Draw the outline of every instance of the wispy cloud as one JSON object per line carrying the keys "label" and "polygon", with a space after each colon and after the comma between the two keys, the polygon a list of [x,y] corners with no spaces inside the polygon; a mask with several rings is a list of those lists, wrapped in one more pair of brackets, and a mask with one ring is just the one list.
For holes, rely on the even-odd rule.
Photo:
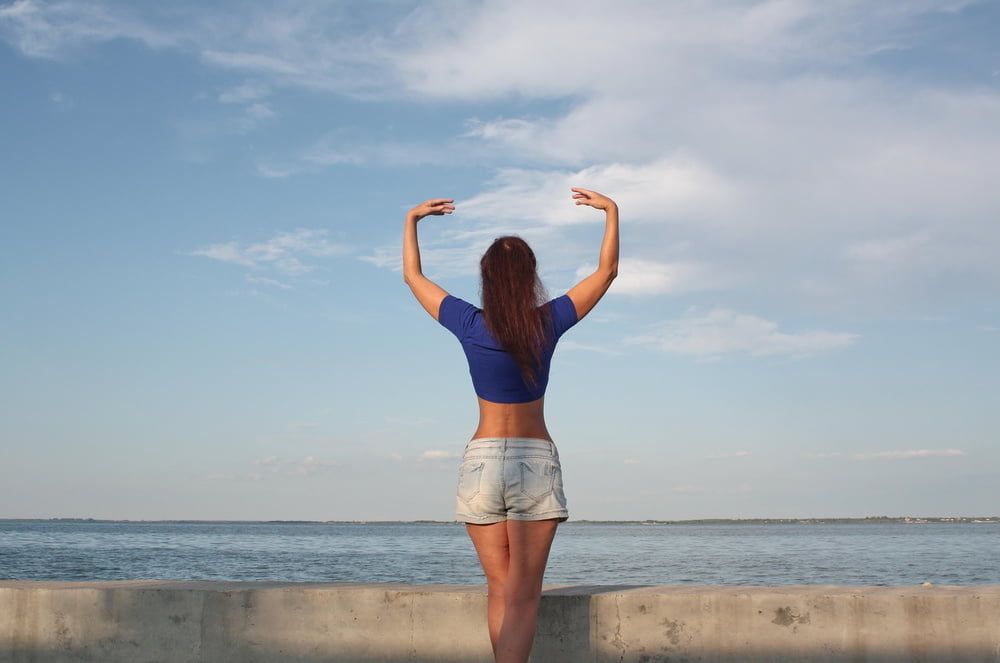
{"label": "wispy cloud", "polygon": [[887,238],[867,240],[853,243],[846,248],[845,253],[847,257],[854,260],[872,263],[896,263],[911,258],[916,250],[930,242],[930,234],[925,229],[907,235]]}
{"label": "wispy cloud", "polygon": [[943,449],[939,450],[921,449],[915,450],[893,450],[873,452],[854,453],[854,458],[858,460],[896,460],[917,458],[944,457],[960,456],[964,455],[963,451],[958,449]]}
{"label": "wispy cloud", "polygon": [[410,167],[431,165],[454,166],[461,160],[462,152],[469,151],[459,146],[436,144],[412,140],[376,140],[347,128],[338,128],[323,136],[293,150],[286,155],[273,154],[256,158],[255,164],[258,175],[268,178],[284,178],[303,173],[318,172],[332,166],[365,167]]}
{"label": "wispy cloud", "polygon": [[182,46],[182,35],[172,30],[157,26],[135,15],[134,7],[111,7],[103,4],[80,2],[43,2],[36,0],[17,0],[0,8],[0,35],[26,56],[56,60],[68,58],[77,48],[121,38],[134,40],[154,49]]}
{"label": "wispy cloud", "polygon": [[[722,269],[697,261],[683,260],[668,262],[638,258],[624,258],[619,261],[618,275],[614,283],[612,292],[616,294],[641,296],[665,294],[676,294],[718,288],[732,281],[733,277],[724,273]],[[592,267],[578,269],[576,275],[579,280],[593,272]]]}
{"label": "wispy cloud", "polygon": [[[300,228],[290,232],[282,232],[263,242],[243,243],[236,241],[214,244],[187,252],[186,255],[206,257],[218,261],[256,269],[268,267],[287,275],[297,275],[314,270],[316,266],[306,263],[305,258],[324,257],[348,254],[351,250],[348,245],[334,242],[327,238],[329,230]],[[279,285],[278,281],[264,280],[271,285]]]}
{"label": "wispy cloud", "polygon": [[269,455],[252,460],[250,463],[255,469],[248,471],[224,472],[215,472],[207,474],[203,477],[210,480],[262,481],[269,478],[280,477],[307,477],[325,472],[340,465],[338,461],[321,459],[317,456],[309,455],[299,458],[285,458],[275,455]]}
{"label": "wispy cloud", "polygon": [[328,469],[339,465],[339,462],[325,460],[309,455],[298,461],[290,464],[286,471],[291,476],[311,476],[315,474],[323,472]]}
{"label": "wispy cloud", "polygon": [[261,471],[271,474],[280,474],[288,476],[309,476],[339,465],[337,461],[324,460],[312,455],[308,455],[299,459],[287,458],[271,455],[254,460],[253,464],[261,468]]}
{"label": "wispy cloud", "polygon": [[[926,449],[918,449],[914,450],[892,450],[854,453],[849,457],[855,460],[901,460],[918,458],[949,457],[965,455],[963,451],[958,449],[942,449],[938,450]],[[823,459],[848,457],[841,452],[813,452],[800,454],[801,459]]]}
{"label": "wispy cloud", "polygon": [[51,90],[49,97],[54,106],[64,110],[72,108],[76,106],[75,100],[71,98],[63,92],[59,90]]}
{"label": "wispy cloud", "polygon": [[460,454],[444,450],[426,450],[419,456],[418,460],[422,461],[433,460],[442,460],[456,458],[460,457]]}
{"label": "wispy cloud", "polygon": [[566,338],[559,341],[559,347],[561,351],[571,350],[576,351],[593,352],[613,356],[620,356],[626,354],[618,349],[604,345],[599,345],[592,343],[588,343],[577,341],[571,338]]}
{"label": "wispy cloud", "polygon": [[[761,2],[750,5],[706,2],[696,10],[671,4],[594,7],[568,15],[556,4],[499,8],[490,4],[444,16],[429,5],[418,12],[411,29],[435,19],[434,38],[416,36],[396,63],[410,89],[436,99],[491,100],[511,95],[571,100],[562,114],[471,118],[462,136],[479,140],[515,162],[537,164],[544,168],[503,171],[482,193],[458,204],[457,217],[562,225],[593,221],[559,205],[567,179],[617,196],[635,246],[661,246],[680,237],[696,248],[687,258],[706,265],[724,264],[770,289],[812,304],[814,291],[829,283],[824,297],[850,305],[907,289],[918,297],[922,280],[943,278],[942,265],[952,274],[977,275],[995,287],[1000,278],[994,255],[1000,247],[1000,233],[986,221],[1000,210],[1000,192],[986,174],[1000,156],[1000,139],[994,119],[1000,111],[1000,93],[987,87],[944,85],[878,68],[869,58],[887,49],[914,50],[927,33],[913,27],[941,12],[956,12],[972,3],[925,2],[896,5]],[[631,50],[598,48],[584,35],[604,33],[611,25],[630,35]],[[902,278],[886,284],[875,265],[894,266]],[[497,39],[492,28],[502,13],[505,24],[516,26]],[[544,247],[559,256],[558,238]],[[799,288],[804,280],[813,285],[813,293]]]}
{"label": "wispy cloud", "polygon": [[427,465],[432,468],[442,466],[437,462],[442,461],[453,461],[461,458],[462,456],[460,452],[436,449],[429,449],[421,452],[415,455],[407,454],[394,451],[390,452],[384,452],[380,455],[387,459],[402,463],[414,463],[417,465]]}
{"label": "wispy cloud", "polygon": [[276,114],[270,107],[260,102],[256,102],[251,104],[244,109],[243,114],[233,120],[235,126],[238,131],[245,133],[254,129],[264,121],[274,118]]}
{"label": "wispy cloud", "polygon": [[[203,5],[120,5],[19,0],[0,8],[0,36],[24,56],[69,59],[78,48],[123,39],[183,53],[242,80],[215,95],[220,103],[246,105],[235,118],[188,129],[195,137],[221,130],[245,132],[278,119],[277,91],[296,87],[381,102],[493,102],[511,97],[558,100],[558,110],[470,117],[449,136],[429,140],[328,130],[289,152],[254,153],[258,174],[272,179],[325,168],[448,162],[497,167],[496,176],[478,193],[460,201],[450,232],[441,234],[438,255],[482,253],[484,235],[497,230],[529,233],[553,271],[574,270],[593,250],[567,241],[566,226],[599,225],[602,217],[567,203],[568,186],[582,185],[615,194],[636,248],[685,241],[693,248],[682,257],[641,256],[664,267],[623,273],[617,292],[645,295],[680,292],[719,274],[718,265],[755,282],[762,294],[798,298],[797,304],[811,305],[818,294],[852,305],[861,300],[896,296],[901,288],[919,297],[926,279],[954,289],[969,275],[991,292],[1000,282],[1000,231],[990,221],[1000,210],[1000,193],[990,167],[1000,159],[1000,92],[989,86],[955,84],[885,68],[871,55],[889,50],[916,52],[931,39],[921,25],[945,13],[955,14],[974,3],[931,0],[909,3],[700,2],[696,8],[670,3],[591,4],[584,8],[564,3],[480,3],[460,7],[433,0],[388,18],[376,5],[344,9],[326,4],[258,5],[232,16]],[[376,247],[369,261],[394,270],[397,246]],[[611,48],[602,37],[610,30],[630,36],[630,49]],[[440,274],[475,275],[475,261],[465,260]],[[899,278],[888,285],[875,265],[892,265]]]}
{"label": "wispy cloud", "polygon": [[254,274],[246,274],[245,279],[248,283],[268,285],[281,289],[291,289],[292,286],[277,280],[266,277],[253,275]]}
{"label": "wispy cloud", "polygon": [[788,355],[794,357],[801,357],[850,345],[860,338],[855,333],[818,330],[798,332],[780,332],[777,323],[754,315],[740,313],[724,308],[716,308],[702,314],[691,308],[679,319],[651,325],[650,332],[626,337],[624,343],[645,345],[668,352],[714,358],[733,353],[744,353],[753,356]]}
{"label": "wispy cloud", "polygon": [[261,82],[252,80],[247,80],[238,85],[227,88],[218,93],[218,99],[219,103],[236,104],[256,101],[270,95],[270,87]]}
{"label": "wispy cloud", "polygon": [[642,163],[608,163],[570,170],[544,170],[524,168],[500,168],[488,184],[488,189],[469,198],[456,200],[456,211],[461,209],[464,219],[482,221],[563,226],[583,224],[590,225],[603,224],[604,214],[591,208],[572,204],[570,187],[596,188],[584,183],[599,182],[602,189],[614,193],[615,200],[634,222],[663,225],[669,223],[695,224],[706,222],[716,213],[735,211],[739,206],[741,193],[739,185],[694,156],[679,150],[672,154]]}
{"label": "wispy cloud", "polygon": [[[495,237],[501,234],[517,234],[529,242],[538,253],[547,256],[549,268],[555,272],[571,268],[579,275],[589,274],[596,266],[596,250],[586,252],[595,262],[580,266],[580,252],[567,245],[565,227],[577,225],[602,225],[606,215],[591,208],[573,204],[571,187],[600,185],[600,189],[611,192],[632,223],[643,224],[653,229],[674,224],[711,225],[712,211],[736,210],[739,204],[738,186],[687,157],[677,156],[637,165],[612,163],[568,172],[506,167],[498,169],[483,192],[455,201],[456,212],[445,221],[430,219],[433,229],[422,241],[422,259],[440,276],[472,276],[478,274],[480,257]],[[698,259],[678,255],[676,260],[665,261],[653,258],[629,257],[621,265],[616,291],[637,295],[684,292],[714,288],[732,280],[732,270],[719,268]],[[394,243],[374,247],[372,253],[361,258],[378,266],[400,271],[401,246]],[[651,241],[646,244],[662,251],[667,241]],[[677,242],[675,252],[683,254],[686,246]]]}

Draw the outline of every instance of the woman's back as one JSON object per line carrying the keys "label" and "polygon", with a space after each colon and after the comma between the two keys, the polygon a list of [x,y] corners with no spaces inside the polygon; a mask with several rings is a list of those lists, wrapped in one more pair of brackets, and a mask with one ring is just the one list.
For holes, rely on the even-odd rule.
{"label": "woman's back", "polygon": [[548,322],[535,384],[531,385],[526,381],[516,361],[488,329],[481,309],[462,299],[449,294],[442,300],[437,320],[458,338],[466,355],[475,392],[481,400],[499,404],[530,403],[543,397],[548,383],[550,362],[559,338],[579,320],[572,300],[565,294],[545,303],[550,315],[544,317]]}

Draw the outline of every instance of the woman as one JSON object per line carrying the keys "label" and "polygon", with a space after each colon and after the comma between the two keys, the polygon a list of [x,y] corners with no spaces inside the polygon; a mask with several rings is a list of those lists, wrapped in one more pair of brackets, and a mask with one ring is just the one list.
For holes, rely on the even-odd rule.
{"label": "woman", "polygon": [[535,256],[525,241],[517,236],[498,237],[480,259],[483,310],[450,294],[422,274],[417,237],[417,224],[424,216],[451,214],[455,209],[452,199],[430,199],[411,209],[405,218],[403,249],[404,279],[425,310],[458,338],[466,354],[480,409],[479,425],[465,449],[460,469],[455,514],[463,522],[476,550],[488,584],[488,630],[497,663],[525,663],[533,642],[544,572],[557,524],[568,519],[558,453],[544,422],[543,404],[551,357],[558,338],[592,309],[616,278],[619,252],[618,209],[614,201],[594,191],[573,187],[576,205],[587,205],[606,212],[606,226],[597,269],[563,295],[539,305],[546,295],[537,274]]}

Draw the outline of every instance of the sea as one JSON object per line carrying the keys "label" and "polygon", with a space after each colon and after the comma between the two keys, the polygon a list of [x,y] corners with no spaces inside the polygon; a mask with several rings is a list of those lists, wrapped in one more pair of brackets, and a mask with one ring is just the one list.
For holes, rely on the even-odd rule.
{"label": "sea", "polygon": [[[91,580],[154,579],[325,582],[484,584],[476,552],[462,522],[293,522],[22,520],[0,520],[0,579]],[[954,585],[1000,584],[1000,521],[985,522],[832,522],[670,524],[569,521],[560,524],[551,547],[544,580],[546,584],[674,585],[679,584],[750,585],[812,584],[889,585],[947,584]]]}

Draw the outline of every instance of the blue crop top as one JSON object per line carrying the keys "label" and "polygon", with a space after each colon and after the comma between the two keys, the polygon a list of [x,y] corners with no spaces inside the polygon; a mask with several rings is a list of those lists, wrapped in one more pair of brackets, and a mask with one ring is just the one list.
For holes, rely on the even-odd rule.
{"label": "blue crop top", "polygon": [[548,383],[550,363],[557,342],[561,335],[578,321],[574,303],[566,294],[557,297],[544,304],[551,307],[552,329],[542,350],[540,370],[538,374],[537,387],[532,389],[526,384],[515,360],[495,339],[486,327],[482,309],[448,293],[440,304],[438,321],[459,339],[467,358],[474,389],[478,396],[488,401],[500,403],[518,403],[536,400],[544,394]]}

